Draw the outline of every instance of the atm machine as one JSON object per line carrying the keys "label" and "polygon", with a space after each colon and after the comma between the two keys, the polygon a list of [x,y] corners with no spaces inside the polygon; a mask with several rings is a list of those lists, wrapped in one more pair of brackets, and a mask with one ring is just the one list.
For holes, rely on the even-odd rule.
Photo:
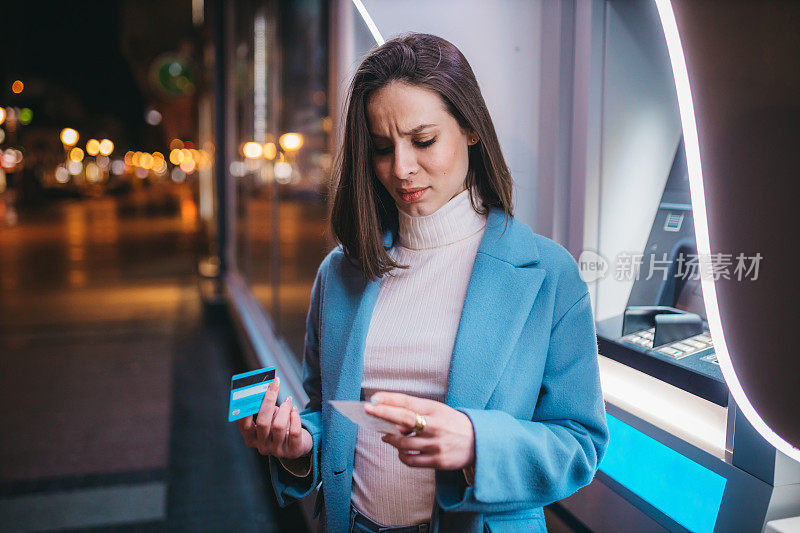
{"label": "atm machine", "polygon": [[715,352],[705,313],[694,229],[684,144],[682,139],[676,151],[646,244],[641,254],[633,255],[636,274],[624,312],[616,316],[600,320],[597,324],[599,350],[604,356],[641,371],[721,406],[727,406],[728,392]]}
{"label": "atm machine", "polygon": [[636,273],[626,305],[620,314],[599,320],[596,325],[602,377],[611,436],[608,452],[592,485],[558,504],[593,531],[761,531],[768,521],[800,513],[800,465],[763,440],[736,408],[720,369],[708,324],[695,259],[697,254],[683,140],[677,147],[645,246],[636,256]]}
{"label": "atm machine", "polygon": [[[597,95],[598,139],[588,132],[586,145],[597,147],[597,175],[588,174],[587,220],[597,219],[596,235],[584,239],[584,247],[606,262],[605,277],[588,281],[595,308],[600,368],[610,434],[609,448],[592,483],[553,507],[559,515],[593,531],[680,531],[719,532],[800,531],[800,466],[797,442],[790,443],[766,425],[767,414],[791,435],[798,404],[770,407],[767,396],[756,389],[758,367],[751,358],[763,358],[765,372],[773,357],[785,359],[786,387],[771,374],[766,383],[785,388],[782,398],[800,398],[800,387],[795,388],[797,367],[790,354],[742,341],[774,334],[762,328],[767,316],[789,321],[778,309],[787,298],[776,286],[759,285],[757,308],[731,296],[747,286],[721,276],[742,276],[738,268],[752,269],[755,249],[731,249],[738,237],[770,217],[770,208],[752,200],[753,221],[740,223],[749,210],[739,207],[733,218],[726,218],[725,186],[747,191],[749,183],[764,176],[742,172],[728,162],[740,155],[734,150],[724,151],[725,165],[711,159],[723,152],[714,145],[723,134],[735,138],[732,109],[691,110],[692,100],[675,73],[686,75],[682,45],[692,59],[711,49],[702,77],[693,87],[694,105],[721,106],[721,84],[705,93],[701,82],[727,84],[719,44],[702,40],[753,19],[780,24],[781,17],[754,5],[716,6],[716,19],[707,4],[682,1],[630,2],[612,0],[591,3],[593,28],[603,46],[588,69],[589,95]],[[705,232],[707,258],[710,232],[712,249],[728,252],[725,272],[715,271],[713,258],[700,269],[699,231]],[[700,135],[710,132],[714,111],[729,122],[698,144],[695,117],[706,121]],[[757,88],[748,94],[742,65],[735,65],[742,92],[735,104],[740,106],[761,96]],[[763,259],[770,269],[785,268],[779,249]],[[767,48],[769,35],[736,31],[740,39],[752,38]],[[705,158],[705,202],[698,201],[704,189],[698,186],[701,156]],[[694,32],[678,36],[676,21]],[[744,252],[745,265],[737,264],[736,252]],[[753,241],[759,246],[768,241],[763,235]],[[789,201],[777,196],[776,209]],[[765,231],[781,231],[774,221]],[[713,290],[716,298],[705,298],[704,290]],[[724,166],[730,175],[712,174]],[[766,107],[755,107],[752,116],[758,116]]]}

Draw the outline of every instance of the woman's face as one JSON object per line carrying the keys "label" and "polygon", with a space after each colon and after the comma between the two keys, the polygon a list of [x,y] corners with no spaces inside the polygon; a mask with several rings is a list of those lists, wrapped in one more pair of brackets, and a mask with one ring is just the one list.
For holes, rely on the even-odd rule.
{"label": "woman's face", "polygon": [[468,132],[462,131],[455,118],[446,110],[444,102],[435,91],[401,82],[392,82],[370,94],[367,103],[368,124],[374,145],[374,170],[378,178],[396,202],[398,208],[411,216],[425,216],[433,213],[464,189],[468,166]]}

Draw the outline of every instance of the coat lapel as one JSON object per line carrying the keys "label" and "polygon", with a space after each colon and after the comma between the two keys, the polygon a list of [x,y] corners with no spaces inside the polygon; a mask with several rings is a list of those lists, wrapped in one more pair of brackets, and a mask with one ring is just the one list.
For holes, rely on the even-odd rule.
{"label": "coat lapel", "polygon": [[530,312],[546,273],[535,265],[538,260],[538,254],[531,230],[510,220],[507,228],[503,211],[494,208],[490,211],[486,228],[471,273],[456,336],[450,365],[446,403],[454,407],[484,408],[501,376]]}
{"label": "coat lapel", "polygon": [[[468,284],[461,317],[458,326],[450,365],[446,403],[451,406],[484,408],[490,398],[530,312],[546,272],[537,266],[538,252],[531,230],[511,219],[506,228],[504,212],[494,207],[489,213],[487,225],[476,255]],[[333,350],[322,359],[327,370],[322,374],[329,378],[327,399],[358,400],[360,396],[365,342],[380,286],[380,281],[365,281],[359,272],[343,259],[341,277],[333,276],[329,279],[341,279],[341,283],[330,284],[324,299],[336,302],[335,316],[329,316],[328,346],[344,346],[343,350]],[[384,232],[384,246],[392,246],[397,229]]]}

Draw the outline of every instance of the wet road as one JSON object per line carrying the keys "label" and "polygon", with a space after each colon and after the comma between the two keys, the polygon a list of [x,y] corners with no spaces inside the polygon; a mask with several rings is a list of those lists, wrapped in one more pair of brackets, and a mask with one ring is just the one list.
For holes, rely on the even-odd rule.
{"label": "wet road", "polygon": [[140,529],[215,529],[274,530],[270,493],[257,458],[242,445],[235,428],[224,420],[229,375],[239,369],[236,344],[223,314],[205,311],[196,286],[196,266],[199,256],[196,210],[189,193],[177,189],[169,196],[144,191],[135,196],[60,201],[20,212],[17,227],[0,226],[0,530],[38,530],[126,525]]}

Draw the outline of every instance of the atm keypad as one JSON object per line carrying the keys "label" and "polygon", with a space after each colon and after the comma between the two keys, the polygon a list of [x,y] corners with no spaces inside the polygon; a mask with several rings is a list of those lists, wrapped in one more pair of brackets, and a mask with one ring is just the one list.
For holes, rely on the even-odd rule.
{"label": "atm keypad", "polygon": [[[692,337],[654,348],[653,343],[655,328],[648,329],[628,334],[621,339],[622,340],[651,350],[655,349],[658,353],[674,359],[680,359],[707,349],[714,346],[710,336],[706,334],[699,334]],[[713,354],[701,358],[706,361],[716,362],[716,356]],[[714,361],[706,358],[714,356]]]}

